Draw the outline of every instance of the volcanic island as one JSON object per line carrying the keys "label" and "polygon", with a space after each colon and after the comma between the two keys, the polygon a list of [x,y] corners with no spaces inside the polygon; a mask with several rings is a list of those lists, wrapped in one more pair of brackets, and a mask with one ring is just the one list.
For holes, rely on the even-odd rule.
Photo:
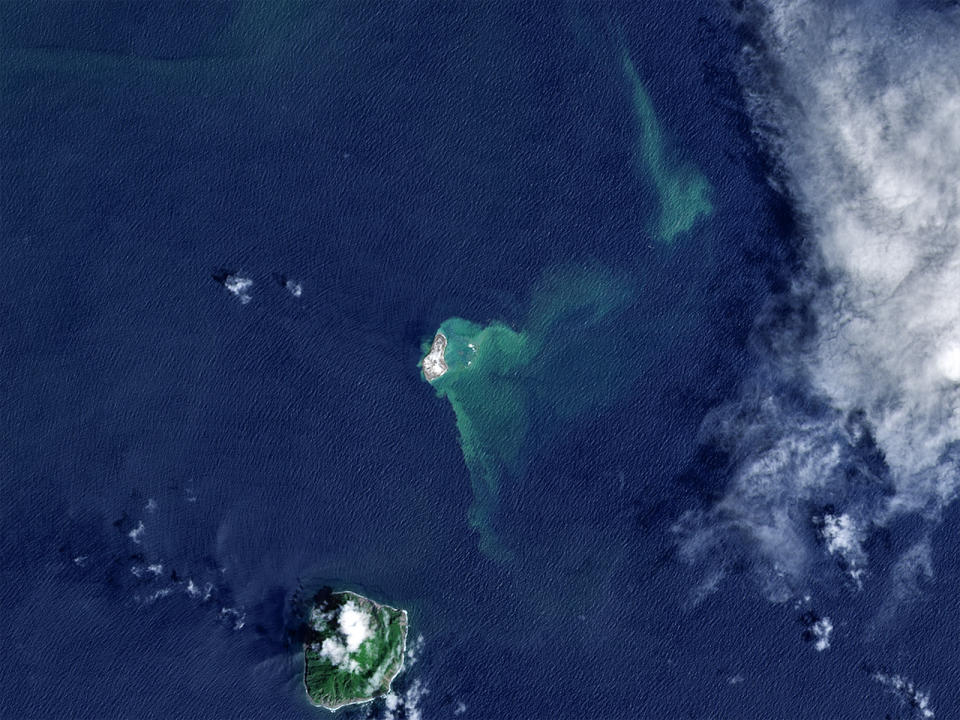
{"label": "volcanic island", "polygon": [[304,640],[304,682],[309,700],[313,705],[332,710],[348,705],[368,702],[389,692],[391,682],[402,670],[405,651],[408,619],[406,611],[380,604],[353,592],[321,592],[316,595],[309,613]]}
{"label": "volcanic island", "polygon": [[442,331],[438,331],[435,336],[429,351],[422,361],[422,368],[425,379],[430,382],[442,376],[448,370],[448,366],[445,360],[445,352],[447,344],[447,339]]}

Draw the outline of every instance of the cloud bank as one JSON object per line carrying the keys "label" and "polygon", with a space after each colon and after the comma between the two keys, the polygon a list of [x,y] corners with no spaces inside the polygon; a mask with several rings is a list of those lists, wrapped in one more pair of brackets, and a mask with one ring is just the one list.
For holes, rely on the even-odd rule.
{"label": "cloud bank", "polygon": [[804,233],[805,263],[790,292],[762,319],[757,333],[765,355],[764,366],[744,389],[740,402],[712,413],[704,425],[704,441],[728,453],[732,470],[726,493],[712,508],[685,516],[676,528],[684,556],[697,563],[712,555],[722,566],[725,547],[750,547],[772,600],[794,596],[824,565],[839,565],[856,585],[870,574],[865,542],[872,532],[910,514],[934,524],[960,487],[960,110],[960,10],[918,3],[770,1],[746,9],[742,20],[755,34],[744,55],[744,82],[757,136],[779,165],[774,180],[793,201]]}

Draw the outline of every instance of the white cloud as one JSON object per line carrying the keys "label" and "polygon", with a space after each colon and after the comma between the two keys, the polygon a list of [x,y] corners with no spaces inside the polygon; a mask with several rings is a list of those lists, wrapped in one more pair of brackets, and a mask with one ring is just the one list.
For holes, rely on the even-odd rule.
{"label": "white cloud", "polygon": [[420,679],[415,679],[406,690],[399,692],[392,692],[387,695],[384,710],[379,719],[384,720],[398,720],[402,717],[406,720],[423,720],[421,704],[425,696],[429,694],[429,690]]}
{"label": "white cloud", "polygon": [[932,707],[929,694],[918,689],[913,681],[898,674],[890,674],[878,671],[871,675],[873,679],[898,696],[902,702],[915,710],[915,716],[922,718],[935,718],[935,713]]}
{"label": "white cloud", "polygon": [[827,549],[831,554],[850,555],[862,552],[856,526],[848,514],[837,515],[827,514],[823,518],[823,526],[822,533],[827,545]]}
{"label": "white cloud", "polygon": [[345,638],[348,651],[353,652],[357,650],[363,642],[372,636],[371,621],[370,614],[366,611],[361,609],[352,601],[348,601],[342,607],[339,614],[339,631]]}
{"label": "white cloud", "polygon": [[[776,77],[776,90],[754,94],[754,105],[765,122],[778,128],[781,141],[776,144],[792,192],[819,246],[824,267],[835,281],[813,301],[821,331],[806,365],[814,386],[840,411],[863,410],[898,485],[897,511],[930,509],[951,500],[958,488],[954,460],[947,456],[950,444],[960,440],[960,366],[960,184],[954,180],[960,173],[960,78],[952,69],[960,62],[960,24],[957,13],[939,13],[919,7],[892,13],[887,3],[770,2],[766,36],[783,69]],[[938,478],[947,465],[954,476],[945,488]]]}
{"label": "white cloud", "polygon": [[830,640],[833,629],[833,624],[829,617],[823,617],[813,624],[810,629],[815,641],[814,645],[817,651],[823,651],[830,648]]}
{"label": "white cloud", "polygon": [[827,513],[821,519],[822,525],[821,534],[825,542],[827,551],[832,555],[837,555],[845,561],[850,575],[856,582],[858,587],[862,587],[862,582],[866,560],[866,554],[862,547],[862,536],[863,532],[849,514],[833,514]]}
{"label": "white cloud", "polygon": [[934,573],[931,550],[929,539],[922,539],[906,550],[891,567],[886,589],[884,602],[869,627],[871,635],[883,635],[888,629],[889,624],[895,620],[899,611],[920,596],[922,583],[933,579]]}
{"label": "white cloud", "polygon": [[[715,411],[704,424],[705,439],[729,452],[733,470],[724,498],[706,513],[688,516],[678,527],[682,552],[697,563],[702,554],[723,553],[746,537],[769,597],[779,600],[804,592],[811,579],[828,570],[825,558],[842,556],[852,574],[864,569],[866,534],[907,513],[935,522],[960,491],[960,185],[960,73],[960,11],[922,3],[900,4],[867,1],[767,0],[749,15],[763,41],[745,51],[745,86],[757,133],[780,164],[776,180],[795,201],[807,241],[806,267],[795,277],[789,299],[770,310],[771,322],[760,326],[769,353],[735,405]],[[812,541],[811,514],[833,518],[822,526],[823,550]]]}
{"label": "white cloud", "polygon": [[245,613],[240,609],[228,607],[222,607],[220,610],[220,614],[221,618],[230,622],[233,629],[238,631],[243,629],[245,625]]}
{"label": "white cloud", "polygon": [[407,642],[405,665],[409,668],[413,666],[419,660],[419,656],[424,646],[424,639],[421,633],[415,640]]}
{"label": "white cloud", "polygon": [[240,300],[242,304],[248,303],[252,298],[248,292],[254,284],[253,280],[249,278],[245,278],[235,275],[228,275],[223,281],[223,286]]}
{"label": "white cloud", "polygon": [[162,588],[150,594],[141,601],[149,605],[159,599],[169,596],[173,592],[173,588],[168,587]]}
{"label": "white cloud", "polygon": [[[359,670],[360,666],[353,656],[363,643],[373,635],[372,619],[368,611],[359,607],[354,601],[350,600],[343,604],[336,613],[337,635],[325,638],[319,650],[319,655],[327,659],[336,666],[351,672]],[[315,624],[321,621],[326,622],[333,618],[333,612],[321,612],[318,608],[314,608],[311,614],[311,622]]]}
{"label": "white cloud", "polygon": [[332,620],[335,614],[335,610],[329,610],[325,611],[318,607],[313,607],[310,614],[310,623],[319,629],[325,624]]}
{"label": "white cloud", "polygon": [[400,698],[393,692],[389,692],[385,697],[385,705],[388,711],[395,711],[398,707],[400,702]]}
{"label": "white cloud", "polygon": [[326,658],[334,665],[343,669],[353,672],[359,669],[359,665],[355,660],[350,657],[350,649],[334,637],[326,637],[323,642],[319,653],[320,657]]}
{"label": "white cloud", "polygon": [[134,543],[140,544],[142,540],[142,536],[145,530],[144,522],[139,521],[137,526],[128,533],[128,538],[129,536]]}

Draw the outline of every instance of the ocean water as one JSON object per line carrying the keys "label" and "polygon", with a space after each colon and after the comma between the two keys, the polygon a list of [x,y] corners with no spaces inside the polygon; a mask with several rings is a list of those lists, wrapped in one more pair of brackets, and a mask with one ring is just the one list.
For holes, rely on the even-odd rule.
{"label": "ocean water", "polygon": [[[1,110],[0,489],[0,718],[311,718],[328,714],[307,704],[296,632],[298,600],[322,585],[359,591],[410,612],[411,652],[392,698],[337,712],[343,718],[951,718],[960,710],[957,664],[957,397],[956,188],[947,181],[960,153],[952,119],[960,92],[948,69],[960,43],[956,9],[921,3],[762,3],[667,2],[600,5],[532,3],[32,3],[0,5]],[[451,317],[536,338],[534,355],[504,365],[510,398],[495,426],[468,411],[480,434],[464,433],[463,415],[418,374],[423,343]],[[489,386],[470,389],[474,409]]]}

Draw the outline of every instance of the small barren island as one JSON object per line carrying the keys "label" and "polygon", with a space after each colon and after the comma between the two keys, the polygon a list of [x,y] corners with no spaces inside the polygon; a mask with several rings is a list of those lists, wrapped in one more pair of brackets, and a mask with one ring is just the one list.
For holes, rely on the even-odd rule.
{"label": "small barren island", "polygon": [[435,336],[429,351],[422,361],[422,368],[425,379],[430,382],[442,376],[448,369],[444,356],[447,343],[447,339],[443,332],[438,331]]}
{"label": "small barren island", "polygon": [[312,704],[332,710],[348,705],[368,702],[389,692],[391,682],[402,669],[406,643],[407,625],[407,612],[379,604],[355,592],[318,593],[310,610],[304,643],[304,681],[308,697]]}

